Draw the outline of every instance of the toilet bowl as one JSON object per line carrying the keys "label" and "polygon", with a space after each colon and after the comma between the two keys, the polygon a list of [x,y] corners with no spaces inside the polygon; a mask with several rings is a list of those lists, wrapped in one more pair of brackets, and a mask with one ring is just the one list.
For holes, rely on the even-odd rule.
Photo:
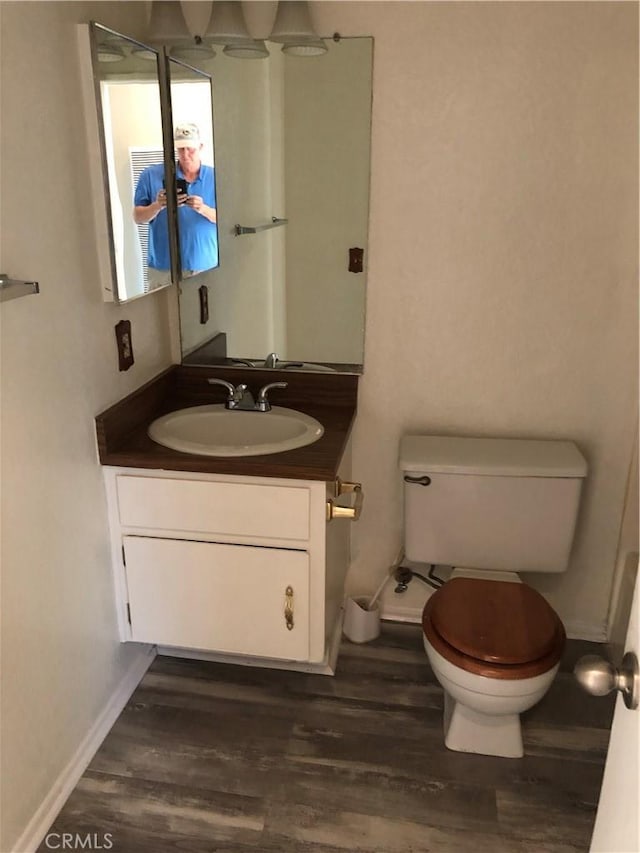
{"label": "toilet bowl", "polygon": [[444,733],[446,746],[451,750],[517,758],[523,755],[520,714],[540,701],[551,685],[557,672],[565,641],[565,631],[559,618],[541,595],[512,575],[491,580],[486,572],[476,579],[469,571],[461,575],[454,571],[450,580],[429,598],[424,608],[422,620],[424,646],[435,676],[445,691]]}
{"label": "toilet bowl", "polygon": [[558,670],[566,635],[560,618],[541,594],[520,580],[517,572],[560,573],[568,568],[587,463],[575,444],[567,441],[411,435],[402,437],[399,462],[404,476],[404,531],[406,556],[409,561],[455,567],[449,580],[428,598],[422,617],[424,646],[435,676],[444,689],[444,729],[446,746],[452,750],[508,757],[523,756],[520,714],[537,703],[548,690]]}

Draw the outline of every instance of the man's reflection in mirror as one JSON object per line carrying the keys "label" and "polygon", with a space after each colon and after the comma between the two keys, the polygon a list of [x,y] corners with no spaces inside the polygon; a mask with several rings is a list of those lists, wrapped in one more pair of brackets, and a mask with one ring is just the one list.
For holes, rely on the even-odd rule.
{"label": "man's reflection in mirror", "polygon": [[[177,160],[176,170],[178,206],[178,223],[182,276],[186,277],[218,266],[218,240],[214,167],[201,162],[202,143],[198,126],[192,123],[186,123],[175,127],[174,142]],[[167,196],[164,181],[164,164],[155,164],[148,167],[141,173],[135,190],[133,218],[137,224],[149,223],[148,262],[150,284],[166,283],[167,271],[171,269],[167,212]]]}

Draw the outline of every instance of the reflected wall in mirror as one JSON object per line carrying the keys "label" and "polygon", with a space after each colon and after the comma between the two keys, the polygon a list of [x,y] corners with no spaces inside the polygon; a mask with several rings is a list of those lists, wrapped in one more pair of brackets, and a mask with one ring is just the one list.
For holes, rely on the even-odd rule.
{"label": "reflected wall in mirror", "polygon": [[[154,256],[147,223],[136,224],[134,213],[134,193],[141,174],[153,162],[164,172],[164,155],[159,56],[157,51],[92,22],[88,27],[88,39],[90,44],[93,97],[87,97],[86,110],[90,136],[89,154],[100,154],[92,164],[93,191],[105,298],[125,302],[172,284],[171,265],[160,271],[149,267]],[[156,239],[169,246],[170,236],[165,201],[157,210]],[[91,144],[92,129],[97,133],[99,145]]]}
{"label": "reflected wall in mirror", "polygon": [[[370,158],[372,38],[347,38],[328,42],[329,53],[316,57],[285,56],[280,45],[270,43],[268,59],[250,62],[219,53],[206,65],[213,75],[218,189],[220,205],[219,236],[223,263],[214,273],[181,282],[180,317],[183,362],[194,364],[230,364],[244,360],[263,367],[266,355],[277,353],[280,362],[269,366],[303,365],[302,369],[334,369],[360,373],[363,364]],[[363,272],[350,271],[350,249],[364,249]],[[205,283],[208,289],[209,321],[202,322],[199,288]],[[286,225],[266,229],[274,217],[288,220]],[[236,225],[259,229],[236,237]]]}
{"label": "reflected wall in mirror", "polygon": [[177,222],[181,278],[187,278],[201,272],[216,268],[219,264],[215,159],[211,77],[206,74],[171,58],[168,62],[170,85],[170,102],[173,125],[176,164]]}

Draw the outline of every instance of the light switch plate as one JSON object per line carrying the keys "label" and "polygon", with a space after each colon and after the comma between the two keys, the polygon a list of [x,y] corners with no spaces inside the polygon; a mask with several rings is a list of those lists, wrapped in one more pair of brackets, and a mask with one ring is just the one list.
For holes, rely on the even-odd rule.
{"label": "light switch plate", "polygon": [[119,370],[124,371],[128,370],[134,363],[134,358],[132,346],[131,329],[131,323],[127,320],[123,320],[115,325],[115,332],[118,350]]}

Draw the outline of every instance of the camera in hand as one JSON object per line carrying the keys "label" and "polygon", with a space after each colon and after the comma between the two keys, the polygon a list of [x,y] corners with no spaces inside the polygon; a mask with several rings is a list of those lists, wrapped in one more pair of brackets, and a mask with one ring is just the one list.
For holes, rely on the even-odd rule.
{"label": "camera in hand", "polygon": [[[176,188],[178,195],[181,193],[188,196],[188,182],[183,178],[176,178]],[[163,187],[166,188],[166,184],[163,179]]]}

